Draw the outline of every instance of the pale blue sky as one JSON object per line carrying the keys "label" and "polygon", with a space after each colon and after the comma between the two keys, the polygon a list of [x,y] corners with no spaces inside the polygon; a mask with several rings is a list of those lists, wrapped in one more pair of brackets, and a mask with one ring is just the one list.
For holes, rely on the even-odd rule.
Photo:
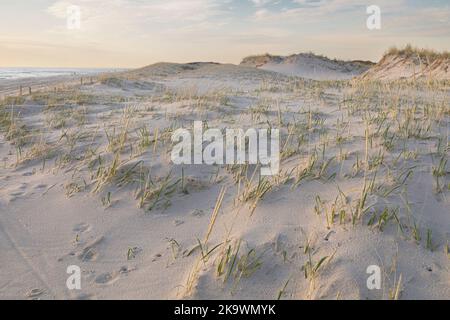
{"label": "pale blue sky", "polygon": [[[85,67],[137,67],[160,61],[184,62],[193,61],[212,61],[238,63],[245,55],[264,53],[285,54],[311,51],[334,58],[378,60],[384,51],[392,45],[402,46],[408,43],[422,47],[444,50],[450,50],[450,0],[374,0],[368,1],[348,0],[60,0],[0,0],[0,66]],[[366,28],[366,7],[373,4],[381,7],[382,21],[382,30],[371,31]],[[66,26],[66,8],[71,5],[78,5],[81,10],[81,30],[69,30]]]}

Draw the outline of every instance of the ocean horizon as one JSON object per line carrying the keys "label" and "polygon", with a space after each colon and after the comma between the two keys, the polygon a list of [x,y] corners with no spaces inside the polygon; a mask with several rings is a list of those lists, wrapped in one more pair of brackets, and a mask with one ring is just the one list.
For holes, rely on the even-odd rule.
{"label": "ocean horizon", "polygon": [[10,80],[32,78],[38,78],[58,76],[81,75],[90,75],[105,72],[121,71],[127,69],[117,68],[51,68],[29,67],[0,67],[0,80]]}

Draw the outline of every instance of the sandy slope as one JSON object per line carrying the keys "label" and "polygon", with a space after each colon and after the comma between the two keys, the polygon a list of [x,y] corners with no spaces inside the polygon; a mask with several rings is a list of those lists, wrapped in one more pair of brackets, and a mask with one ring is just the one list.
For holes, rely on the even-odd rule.
{"label": "sandy slope", "polygon": [[350,79],[363,73],[369,69],[373,64],[361,61],[348,61],[332,60],[325,57],[315,55],[311,53],[306,54],[302,53],[284,57],[267,55],[247,57],[240,64],[246,66],[251,66],[266,70],[277,72],[291,76],[297,76],[309,79],[322,80],[333,80]]}
{"label": "sandy slope", "polygon": [[450,59],[446,58],[439,58],[433,61],[429,61],[425,58],[421,58],[420,56],[407,56],[400,54],[389,54],[384,56],[380,62],[361,76],[363,79],[380,80],[394,80],[398,79],[417,80],[426,80],[430,79],[437,80],[450,80]]}
{"label": "sandy slope", "polygon": [[[115,75],[94,84],[26,98],[23,106],[15,106],[15,122],[26,126],[25,143],[18,153],[19,133],[8,136],[4,130],[0,136],[0,291],[0,298],[79,299],[165,299],[170,298],[237,299],[386,299],[399,286],[399,298],[450,299],[449,257],[445,250],[449,240],[450,208],[449,190],[436,191],[432,170],[442,155],[449,156],[449,88],[436,88],[434,92],[405,88],[392,88],[392,94],[384,88],[364,87],[307,81],[253,68],[211,64],[159,64],[128,73]],[[204,165],[184,167],[184,187],[177,182],[182,176],[182,168],[170,162],[170,131],[181,126],[189,128],[194,120],[206,120],[209,127],[280,127],[285,145],[281,174],[269,180],[272,187],[250,212],[253,200],[246,202],[242,197],[254,168],[240,174],[237,168]],[[375,117],[371,133],[379,127],[398,137],[386,151],[381,165],[374,165],[383,141],[381,135],[375,136],[369,150],[371,169],[364,170],[365,124],[363,109]],[[431,123],[427,138],[401,138],[396,128],[404,119],[411,100],[418,106],[415,124]],[[377,186],[367,199],[367,214],[353,225],[349,216],[366,182],[374,176]],[[157,188],[162,187],[167,176],[176,186],[173,192],[163,187],[160,198],[149,197],[139,209],[139,190],[148,185]],[[65,285],[68,265],[79,265],[82,270],[82,291],[68,291]],[[376,264],[383,270],[382,290],[368,291],[366,267]],[[338,216],[327,224],[327,215],[336,198],[344,202],[339,208],[348,211],[340,224]],[[227,188],[209,239],[204,241],[221,188]],[[317,160],[311,175],[298,181],[315,151]],[[398,208],[398,212],[384,223],[380,215],[383,208]],[[119,166],[109,178],[98,178],[98,172],[110,172],[117,155]],[[223,260],[229,246],[238,258],[234,267],[231,260]],[[404,184],[395,187],[409,169],[413,171]],[[416,224],[421,236],[414,241],[412,223]],[[227,261],[224,274],[217,274],[221,261]],[[448,172],[440,178],[444,187],[450,182]],[[396,110],[388,109],[401,95],[402,99]],[[304,276],[310,260],[315,273]],[[431,247],[427,246],[427,230],[432,230]],[[423,119],[425,104],[434,110]],[[205,253],[212,250],[206,258],[202,258],[199,240]],[[377,218],[372,226],[367,225],[372,215]],[[235,183],[236,176],[241,176],[241,186]],[[316,211],[318,195],[322,203]]]}
{"label": "sandy slope", "polygon": [[[56,88],[61,88],[65,86],[72,86],[80,83],[82,76],[78,75],[76,76],[55,76],[40,78],[26,78],[22,79],[6,80],[0,80],[0,99],[6,96],[12,96],[19,95],[20,91],[20,86],[22,86],[22,91],[25,96],[29,91],[29,87],[31,87],[33,93],[40,90],[53,90]],[[88,83],[93,76],[84,76],[84,81]]]}

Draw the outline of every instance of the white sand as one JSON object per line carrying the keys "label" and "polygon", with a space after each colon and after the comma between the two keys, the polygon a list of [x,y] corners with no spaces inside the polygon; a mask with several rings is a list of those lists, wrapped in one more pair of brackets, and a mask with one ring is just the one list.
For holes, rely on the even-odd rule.
{"label": "white sand", "polygon": [[[442,157],[449,157],[449,88],[415,89],[393,85],[391,91],[368,84],[364,87],[306,81],[252,68],[213,64],[191,65],[160,64],[93,84],[27,98],[23,106],[15,106],[14,123],[26,125],[25,144],[18,155],[18,132],[7,142],[4,130],[0,136],[0,299],[159,299],[178,298],[211,299],[347,299],[388,299],[398,286],[398,299],[450,299],[449,255],[446,251],[450,237],[449,163],[441,179],[442,190],[438,194],[432,171]],[[161,186],[168,173],[174,182],[181,177],[181,167],[170,162],[170,128],[190,127],[194,120],[208,120],[208,127],[267,127],[267,121],[282,131],[282,144],[289,138],[279,177],[271,178],[272,188],[257,204],[252,215],[249,208],[252,202],[236,201],[238,190],[231,171],[224,167],[202,165],[184,167],[186,195],[178,183],[174,193],[163,195],[151,211],[147,210],[154,200],[154,195],[141,210],[135,196],[149,170],[154,186]],[[334,158],[319,179],[306,178],[296,187],[295,183],[316,147],[318,163],[322,163],[323,142],[326,142],[325,160],[346,154],[341,160]],[[385,151],[382,163],[366,170],[364,111],[370,107],[370,116],[380,118],[370,126],[372,134],[382,128],[368,150],[373,162],[380,149]],[[401,138],[397,123],[404,123],[406,112],[415,103],[418,110],[409,132],[417,132],[414,126],[431,124],[427,138]],[[102,158],[101,170],[105,171],[112,166],[114,150],[120,145],[121,133],[126,132],[118,170],[95,193],[98,156]],[[355,209],[366,179],[369,184],[376,170],[376,186],[367,199],[365,216],[352,225],[349,208]],[[326,209],[316,215],[317,195],[329,209],[341,193],[346,194],[339,208],[347,210],[341,225],[337,216],[327,228]],[[229,279],[216,273],[230,243],[234,250],[240,238],[239,263],[233,267]],[[82,270],[82,291],[66,289],[66,267],[77,264]],[[381,290],[368,291],[366,270],[369,265],[380,265],[383,280]],[[204,243],[215,204],[222,187],[226,187],[225,197],[208,241]],[[393,148],[386,149],[380,145],[385,127],[395,136]],[[379,217],[384,208],[398,213],[383,225]],[[150,142],[140,147],[140,128],[148,128]],[[309,260],[316,271],[305,279],[304,267]],[[203,260],[198,241],[206,252],[221,244]],[[395,189],[395,181],[402,181],[409,169],[414,173]],[[414,221],[420,233],[420,239],[414,240],[413,229]],[[430,106],[431,114],[423,117],[424,105]],[[372,226],[367,225],[373,213],[377,218]],[[427,247],[427,229],[433,232]],[[158,145],[153,144],[158,127]],[[0,110],[10,110],[11,106],[0,106]],[[337,145],[338,135],[346,139]],[[353,167],[359,158],[361,169]],[[383,123],[382,110],[388,117]],[[246,190],[243,183],[238,191]]]}
{"label": "white sand", "polygon": [[413,56],[405,56],[393,54],[385,56],[378,64],[363,74],[361,78],[375,80],[394,80],[398,79],[417,80],[417,79],[424,80],[450,80],[450,59],[446,58],[438,58],[433,61],[428,61],[424,58]]}
{"label": "white sand", "polygon": [[[60,76],[42,77],[38,78],[8,79],[0,79],[0,99],[2,99],[6,96],[16,96],[20,94],[20,86],[22,86],[22,94],[26,96],[29,92],[29,88],[31,88],[32,93],[43,90],[55,90],[55,88],[61,88],[65,86],[80,84],[82,76],[79,75],[75,76],[58,75]],[[91,76],[84,76],[84,81],[88,82]]]}
{"label": "white sand", "polygon": [[268,55],[248,57],[243,60],[240,65],[256,67],[263,70],[273,71],[290,76],[295,76],[317,80],[340,80],[351,79],[360,75],[368,70],[372,66],[370,62],[333,60],[328,58],[310,53],[302,53],[289,56],[274,56]]}

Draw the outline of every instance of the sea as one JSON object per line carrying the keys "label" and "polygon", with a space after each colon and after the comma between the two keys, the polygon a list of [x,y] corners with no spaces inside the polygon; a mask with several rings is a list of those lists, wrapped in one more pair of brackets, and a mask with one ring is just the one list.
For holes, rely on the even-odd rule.
{"label": "sea", "polygon": [[58,76],[66,76],[71,75],[75,76],[80,75],[91,75],[106,72],[122,71],[126,69],[99,68],[37,68],[18,68],[0,67],[0,80],[10,80],[30,78],[36,78]]}

